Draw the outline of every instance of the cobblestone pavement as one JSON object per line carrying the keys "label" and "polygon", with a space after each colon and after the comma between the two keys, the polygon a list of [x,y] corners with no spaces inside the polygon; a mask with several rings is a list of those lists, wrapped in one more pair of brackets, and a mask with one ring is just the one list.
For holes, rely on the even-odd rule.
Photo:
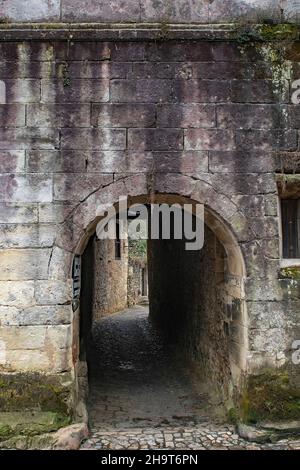
{"label": "cobblestone pavement", "polygon": [[209,449],[285,449],[296,447],[300,448],[300,443],[284,441],[273,444],[258,445],[246,442],[237,436],[233,427],[222,424],[224,420],[221,412],[222,408],[219,399],[211,393],[210,387],[197,375],[190,371],[188,365],[180,360],[174,351],[170,350],[148,319],[148,308],[140,306],[106,317],[94,327],[90,356],[90,394],[88,402],[91,436],[80,448],[85,449],[186,449],[194,450]]}
{"label": "cobblestone pavement", "polygon": [[273,444],[259,444],[246,442],[237,435],[232,426],[206,424],[195,426],[195,425],[180,427],[171,427],[167,426],[155,428],[146,428],[114,429],[107,430],[95,428],[91,429],[91,437],[81,445],[81,450],[100,450],[108,449],[115,450],[136,449],[145,450],[150,449],[171,450],[175,449],[202,450],[290,450],[300,450],[300,441],[293,441],[283,440]]}

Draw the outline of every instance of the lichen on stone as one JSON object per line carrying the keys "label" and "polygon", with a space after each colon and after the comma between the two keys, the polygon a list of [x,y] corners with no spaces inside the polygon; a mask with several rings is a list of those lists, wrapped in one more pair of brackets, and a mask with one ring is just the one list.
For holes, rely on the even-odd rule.
{"label": "lichen on stone", "polygon": [[70,418],[67,416],[60,413],[33,411],[21,411],[19,412],[0,412],[0,442],[6,441],[6,440],[22,436],[31,437],[45,433],[57,431],[59,429],[70,424]]}
{"label": "lichen on stone", "polygon": [[281,269],[280,272],[280,278],[295,279],[299,279],[300,281],[300,267],[294,266],[296,267],[290,267]]}
{"label": "lichen on stone", "polygon": [[285,369],[269,370],[263,371],[259,374],[248,377],[245,391],[241,399],[241,404],[240,408],[242,421],[248,423],[258,423],[265,420],[291,420],[300,418],[300,390],[291,380],[290,373]]}

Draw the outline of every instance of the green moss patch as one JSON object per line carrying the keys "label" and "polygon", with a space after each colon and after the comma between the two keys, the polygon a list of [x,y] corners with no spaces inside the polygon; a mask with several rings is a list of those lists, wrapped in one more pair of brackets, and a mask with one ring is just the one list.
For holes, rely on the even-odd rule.
{"label": "green moss patch", "polygon": [[57,431],[59,429],[70,424],[70,418],[65,415],[59,413],[45,412],[33,412],[28,411],[24,412],[0,412],[0,442],[6,441],[13,438],[17,438],[21,436],[26,436],[31,437],[46,433]]}
{"label": "green moss patch", "polygon": [[243,421],[247,423],[258,423],[262,421],[295,420],[300,419],[300,390],[291,383],[289,375],[287,371],[277,371],[263,372],[262,374],[249,377],[246,391],[242,397],[241,406],[241,415]]}
{"label": "green moss patch", "polygon": [[256,29],[262,40],[267,41],[276,40],[291,39],[296,40],[294,39],[299,39],[300,33],[300,29],[299,25],[295,24],[284,23],[282,24],[277,24],[273,25],[269,24],[265,24],[257,26]]}
{"label": "green moss patch", "polygon": [[32,410],[47,411],[60,413],[68,415],[70,410],[71,384],[71,378],[65,375],[61,376],[49,376],[41,374],[21,373],[17,374],[0,374],[0,411],[9,412],[15,411]]}
{"label": "green moss patch", "polygon": [[300,280],[300,267],[294,266],[296,267],[290,267],[281,269],[280,272],[280,278],[285,279],[295,279]]}

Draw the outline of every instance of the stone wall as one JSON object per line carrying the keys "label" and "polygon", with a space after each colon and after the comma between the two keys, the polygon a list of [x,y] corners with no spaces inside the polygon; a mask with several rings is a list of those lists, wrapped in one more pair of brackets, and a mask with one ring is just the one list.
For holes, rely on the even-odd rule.
{"label": "stone wall", "polygon": [[163,22],[186,23],[227,23],[232,21],[241,20],[248,22],[261,22],[265,20],[286,20],[293,21],[297,20],[300,9],[299,2],[292,0],[262,0],[258,1],[248,0],[193,0],[146,0],[142,2],[135,0],[89,0],[31,0],[25,3],[21,0],[1,0],[0,5],[0,15],[2,21],[27,22],[36,22],[40,21],[47,22],[113,22],[117,23],[132,22]]}
{"label": "stone wall", "polygon": [[128,306],[132,306],[140,302],[143,295],[143,270],[146,269],[144,263],[142,263],[137,260],[131,260],[129,264],[128,279]]}
{"label": "stone wall", "polygon": [[114,240],[96,240],[94,244],[94,252],[95,262],[93,298],[93,317],[94,321],[98,321],[102,317],[108,314],[116,312],[127,307],[127,289],[128,267],[128,251],[127,242],[122,241],[121,254],[121,259],[116,259],[115,254],[115,244]]}
{"label": "stone wall", "polygon": [[78,359],[72,308],[72,264],[74,253],[82,254],[94,230],[101,211],[117,201],[120,195],[153,199],[157,194],[172,202],[177,196],[206,204],[206,223],[221,242],[227,254],[228,271],[239,279],[239,287],[247,303],[248,321],[247,347],[243,354],[247,374],[260,373],[266,369],[288,369],[290,378],[298,376],[299,368],[291,362],[293,341],[299,338],[299,280],[282,274],[280,260],[280,228],[276,173],[282,170],[282,157],[299,158],[299,105],[292,104],[292,82],[299,78],[299,43],[289,36],[279,44],[267,27],[259,38],[245,34],[231,40],[104,42],[78,41],[0,42],[0,78],[6,90],[0,105],[0,266],[0,369],[3,374],[35,372],[58,375],[73,371]]}
{"label": "stone wall", "polygon": [[[212,231],[206,226],[205,231],[205,243],[203,249],[199,251],[186,251],[185,246],[186,240],[166,240],[150,241],[150,271],[149,287],[150,299],[150,316],[162,329],[167,338],[189,359],[195,364],[201,376],[206,376],[214,387],[221,392],[223,399],[228,398],[228,389],[234,386],[232,375],[240,365],[240,357],[230,353],[238,346],[239,354],[242,349],[243,326],[241,309],[242,301],[239,297],[229,299],[229,294],[230,275],[227,270],[226,252]],[[232,311],[234,303],[236,307],[234,316]]]}

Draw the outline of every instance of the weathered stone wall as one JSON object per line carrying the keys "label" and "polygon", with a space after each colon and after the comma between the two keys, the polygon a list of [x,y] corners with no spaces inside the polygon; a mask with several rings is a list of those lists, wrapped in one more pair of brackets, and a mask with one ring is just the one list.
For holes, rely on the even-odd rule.
{"label": "weathered stone wall", "polygon": [[[0,223],[0,366],[3,373],[35,371],[54,374],[72,371],[77,359],[77,350],[74,346],[71,267],[74,253],[81,253],[94,229],[99,209],[116,202],[120,195],[128,194],[133,197],[158,193],[189,197],[206,205],[207,224],[223,244],[227,254],[229,272],[246,281],[245,297],[248,311],[249,345],[245,358],[248,374],[266,368],[289,368],[292,377],[298,374],[297,366],[291,363],[292,342],[299,337],[299,280],[280,277],[280,230],[275,172],[281,169],[281,155],[298,156],[299,105],[291,105],[291,83],[299,77],[299,43],[256,40],[245,34],[234,41],[86,42],[1,42],[0,79],[7,90],[0,106]],[[245,263],[245,270],[236,269],[236,254],[240,249]]]}
{"label": "weathered stone wall", "polygon": [[142,275],[143,265],[137,260],[130,260],[129,264],[128,277],[128,307],[136,304],[141,300],[142,294]]}
{"label": "weathered stone wall", "polygon": [[248,0],[195,0],[146,0],[142,3],[138,0],[83,0],[31,0],[27,2],[20,0],[1,0],[0,5],[0,16],[3,21],[20,21],[75,22],[151,22],[204,23],[224,23],[240,19],[249,22],[261,22],[265,20],[296,20],[300,10],[299,2],[292,0],[262,0],[258,1]]}
{"label": "weathered stone wall", "polygon": [[[186,251],[185,246],[186,240],[150,240],[150,314],[152,319],[159,324],[167,337],[189,358],[195,362],[203,375],[209,378],[224,394],[228,393],[228,384],[231,380],[231,375],[229,357],[229,347],[231,320],[226,314],[226,302],[224,296],[225,272],[226,255],[224,249],[217,240],[215,235],[206,227],[205,232],[205,245],[201,251]],[[234,324],[235,329],[239,326]]]}
{"label": "weathered stone wall", "polygon": [[115,254],[115,244],[114,240],[99,240],[95,239],[94,246],[95,267],[94,276],[93,303],[93,317],[94,321],[98,321],[102,317],[106,315],[123,309],[127,307],[127,289],[128,267],[128,251],[127,242],[122,241],[121,254],[121,259],[116,259]]}

